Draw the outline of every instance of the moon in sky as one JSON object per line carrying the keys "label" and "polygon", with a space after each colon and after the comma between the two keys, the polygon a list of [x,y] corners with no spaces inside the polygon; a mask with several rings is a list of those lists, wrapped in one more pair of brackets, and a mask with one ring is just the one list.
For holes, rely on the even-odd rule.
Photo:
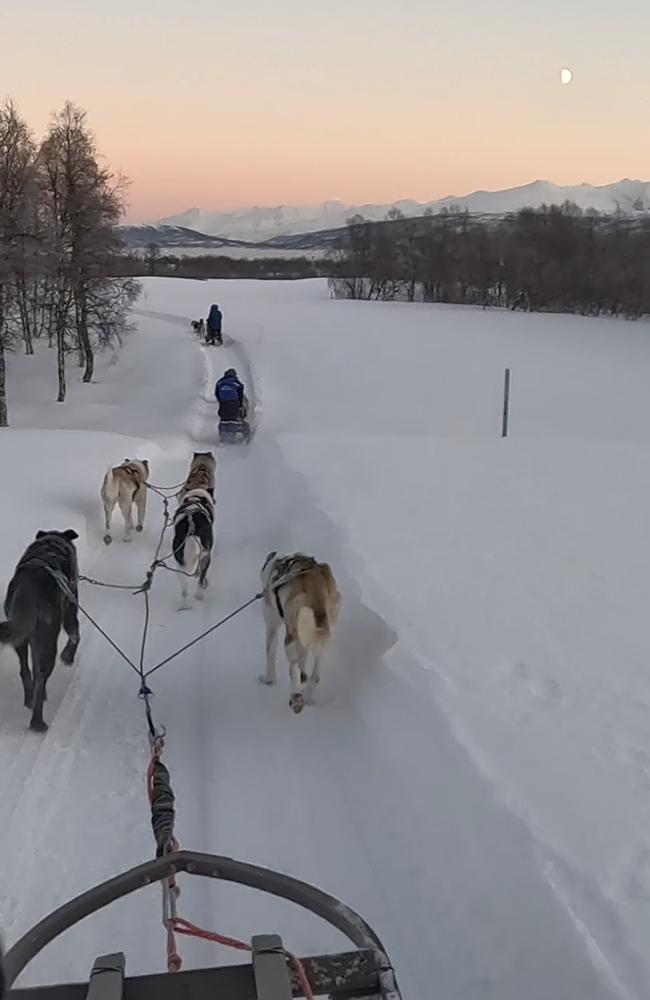
{"label": "moon in sky", "polygon": [[573,74],[570,69],[565,67],[561,69],[560,77],[562,85],[566,86],[571,83],[573,78]]}

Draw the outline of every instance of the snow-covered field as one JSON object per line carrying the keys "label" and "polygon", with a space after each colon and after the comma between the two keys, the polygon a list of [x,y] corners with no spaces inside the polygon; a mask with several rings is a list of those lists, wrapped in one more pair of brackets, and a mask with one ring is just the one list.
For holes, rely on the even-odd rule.
{"label": "snow-covered field", "polygon": [[[115,363],[99,366],[97,386],[73,385],[66,406],[43,401],[44,380],[56,378],[48,352],[12,360],[12,431],[0,433],[0,463],[11,470],[0,499],[0,576],[7,581],[17,556],[39,527],[77,527],[82,571],[117,583],[141,580],[160,529],[160,505],[152,498],[144,536],[103,550],[98,489],[107,461],[149,456],[154,483],[180,482],[192,450],[214,442],[213,379],[232,363],[251,381],[260,425],[250,449],[218,452],[218,554],[205,608],[178,615],[178,582],[170,575],[156,577],[148,658],[152,663],[252,596],[268,550],[301,547],[331,562],[344,595],[344,611],[314,710],[291,716],[285,670],[275,691],[255,684],[263,662],[263,628],[255,606],[154,677],[156,718],[169,729],[166,756],[177,796],[177,831],[185,847],[232,855],[293,873],[340,896],[372,922],[393,957],[405,1000],[451,997],[508,999],[647,997],[650,978],[650,676],[646,602],[650,528],[650,329],[649,325],[427,306],[335,302],[322,282],[188,282],[148,279],[138,309],[140,329]],[[86,625],[74,668],[57,665],[47,716],[52,726],[44,740],[27,732],[15,659],[8,650],[0,658],[0,786],[6,866],[0,904],[0,926],[9,942],[61,901],[153,853],[142,776],[148,753],[136,678]],[[24,982],[84,977],[95,954],[125,947],[130,974],[163,968],[158,890],[151,889],[97,916],[49,948]],[[180,912],[194,921],[237,936],[276,929],[296,952],[338,947],[338,935],[292,909],[245,891],[185,882]],[[138,597],[83,587],[83,604],[135,654],[142,610]],[[219,301],[234,348],[200,349],[188,332],[188,320]],[[512,367],[511,436],[499,439],[503,368]],[[212,946],[182,942],[186,964],[212,964]]]}
{"label": "snow-covered field", "polygon": [[[313,248],[296,250],[278,247],[278,248],[263,246],[239,246],[235,245],[222,247],[202,246],[191,246],[179,244],[173,245],[160,246],[159,250],[162,257],[208,257],[212,256],[233,259],[255,260],[260,259],[321,259],[327,256],[330,250]],[[146,257],[148,251],[145,247],[133,251],[141,257]]]}

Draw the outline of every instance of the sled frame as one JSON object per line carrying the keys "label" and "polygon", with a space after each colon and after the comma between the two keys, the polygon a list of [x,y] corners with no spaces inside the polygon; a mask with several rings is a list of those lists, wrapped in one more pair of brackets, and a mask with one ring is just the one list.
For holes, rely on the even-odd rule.
{"label": "sled frame", "polygon": [[252,434],[250,427],[246,420],[233,420],[225,421],[219,421],[218,429],[219,441],[223,444],[249,444]]}
{"label": "sled frame", "polygon": [[[293,902],[334,926],[354,944],[356,951],[302,959],[315,996],[343,1000],[401,1000],[393,970],[379,937],[359,915],[334,897],[306,883],[275,871],[215,855],[180,850],[136,867],[85,892],[54,911],[29,930],[7,953],[4,964],[7,987],[11,986],[32,959],[64,931],[99,910],[137,890],[182,873],[236,883]],[[125,978],[124,954],[104,955],[95,961],[89,983],[58,985],[8,991],[8,1000],[187,1000],[208,1000],[218,995],[231,1000],[284,1000],[304,996],[294,975],[288,971],[281,939],[276,935],[258,935],[252,938],[252,964]]]}

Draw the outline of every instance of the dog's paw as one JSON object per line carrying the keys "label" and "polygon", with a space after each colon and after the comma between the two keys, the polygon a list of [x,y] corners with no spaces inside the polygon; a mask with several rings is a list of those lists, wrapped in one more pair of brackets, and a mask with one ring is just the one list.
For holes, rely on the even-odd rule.
{"label": "dog's paw", "polygon": [[31,710],[33,706],[33,695],[26,695],[24,698],[24,707]]}
{"label": "dog's paw", "polygon": [[32,719],[30,723],[30,730],[37,733],[45,733],[48,729],[48,725],[42,719],[38,720]]}
{"label": "dog's paw", "polygon": [[305,700],[303,694],[296,694],[291,696],[289,704],[295,714],[300,714],[305,706]]}
{"label": "dog's paw", "polygon": [[137,533],[142,533],[143,531],[143,525],[137,525],[135,530],[136,530]]}
{"label": "dog's paw", "polygon": [[103,536],[103,540],[104,544],[108,546],[112,543],[112,536],[108,533]]}
{"label": "dog's paw", "polygon": [[269,678],[267,674],[263,674],[258,676],[258,681],[265,686],[273,686],[276,684],[276,680],[273,678]]}
{"label": "dog's paw", "polygon": [[67,648],[64,648],[60,656],[61,662],[67,665],[72,665],[75,655],[75,651],[68,650]]}

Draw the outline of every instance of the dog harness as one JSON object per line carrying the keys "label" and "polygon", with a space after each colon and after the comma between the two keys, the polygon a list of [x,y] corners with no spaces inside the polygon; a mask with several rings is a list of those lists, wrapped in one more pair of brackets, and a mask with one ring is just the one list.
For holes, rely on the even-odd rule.
{"label": "dog harness", "polygon": [[275,578],[271,584],[271,589],[274,595],[279,616],[283,621],[285,617],[284,612],[279,595],[279,590],[296,578],[306,573],[318,565],[316,560],[312,557],[303,556],[299,557],[289,556],[278,561],[274,569],[273,576]]}

